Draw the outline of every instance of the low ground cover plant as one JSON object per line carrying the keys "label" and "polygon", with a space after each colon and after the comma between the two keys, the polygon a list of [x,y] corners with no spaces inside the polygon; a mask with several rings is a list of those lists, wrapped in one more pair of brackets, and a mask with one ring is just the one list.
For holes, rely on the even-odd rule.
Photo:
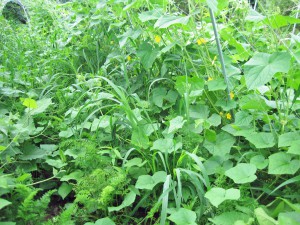
{"label": "low ground cover plant", "polygon": [[[80,0],[63,3],[48,0],[24,1],[29,17],[27,25],[0,18],[0,224],[44,224],[48,225],[73,224],[97,225],[124,224],[174,224],[178,225],[207,224],[226,225],[239,224],[280,225],[300,223],[300,178],[299,169],[300,117],[299,34],[296,1],[259,1],[255,10],[250,7],[247,1],[222,1],[188,0],[184,5],[182,1],[156,0]],[[218,36],[214,34],[212,12],[216,19]],[[217,50],[218,37],[221,44],[222,56]]]}

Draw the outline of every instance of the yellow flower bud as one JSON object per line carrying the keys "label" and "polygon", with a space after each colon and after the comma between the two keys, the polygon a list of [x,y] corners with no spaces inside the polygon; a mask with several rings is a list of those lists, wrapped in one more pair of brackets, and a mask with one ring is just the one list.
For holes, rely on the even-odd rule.
{"label": "yellow flower bud", "polygon": [[161,39],[161,37],[157,35],[156,35],[154,39],[156,43],[160,43]]}
{"label": "yellow flower bud", "polygon": [[230,113],[227,113],[226,116],[227,119],[230,120],[231,120],[232,117]]}
{"label": "yellow flower bud", "polygon": [[197,40],[197,44],[200,45],[208,43],[206,42],[208,41],[203,38],[201,38]]}

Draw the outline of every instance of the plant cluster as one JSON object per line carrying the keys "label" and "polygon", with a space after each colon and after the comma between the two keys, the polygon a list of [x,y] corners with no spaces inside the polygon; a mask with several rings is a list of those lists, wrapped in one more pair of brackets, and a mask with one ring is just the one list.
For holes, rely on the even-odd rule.
{"label": "plant cluster", "polygon": [[[300,223],[300,150],[300,115],[299,36],[296,26],[300,21],[296,16],[296,1],[258,1],[257,10],[252,10],[247,1],[223,0],[190,0],[186,1],[154,0],[76,0],[60,4],[53,0],[24,1],[30,17],[27,26],[0,18],[0,224],[93,225],[133,224],[188,225],[204,224],[234,225],[280,225]],[[214,34],[212,12],[218,24],[218,37]],[[219,35],[222,55],[216,50]]]}

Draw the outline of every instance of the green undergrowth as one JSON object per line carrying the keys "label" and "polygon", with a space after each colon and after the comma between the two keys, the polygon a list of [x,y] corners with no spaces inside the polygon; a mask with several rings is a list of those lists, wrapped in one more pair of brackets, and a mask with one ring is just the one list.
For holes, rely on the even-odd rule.
{"label": "green undergrowth", "polygon": [[[24,1],[31,20],[25,25],[0,18],[0,224],[92,225],[135,224],[185,225],[202,224],[231,225],[292,225],[300,223],[300,158],[300,116],[299,36],[296,1],[259,1],[255,12],[246,1],[222,0],[209,1],[201,0],[176,1],[162,0],[79,0],[62,4],[48,0]],[[209,8],[216,18],[224,62],[219,55]],[[221,71],[224,66],[226,74]]]}

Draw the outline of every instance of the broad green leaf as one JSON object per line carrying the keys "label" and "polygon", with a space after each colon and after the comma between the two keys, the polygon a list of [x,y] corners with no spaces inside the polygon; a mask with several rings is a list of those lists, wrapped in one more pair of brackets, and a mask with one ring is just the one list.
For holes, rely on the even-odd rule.
{"label": "broad green leaf", "polygon": [[2,198],[0,198],[0,210],[8,205],[12,204],[12,203]]}
{"label": "broad green leaf", "polygon": [[278,224],[276,220],[271,217],[261,208],[258,208],[254,210],[255,215],[257,220],[259,224],[260,225],[276,225]]}
{"label": "broad green leaf", "polygon": [[300,138],[300,132],[286,132],[288,133],[281,134],[278,139],[278,147],[284,147],[291,146],[294,141],[298,141]]}
{"label": "broad green leaf", "polygon": [[252,109],[260,111],[265,111],[269,109],[270,108],[266,103],[264,99],[259,95],[255,94],[249,94],[244,96],[240,99],[239,104],[241,108],[246,110],[248,109]]}
{"label": "broad green leaf", "polygon": [[189,109],[189,116],[194,119],[201,119],[206,120],[208,118],[210,111],[209,107],[207,105],[201,104],[197,104],[195,105],[191,105]]}
{"label": "broad green leaf", "polygon": [[140,29],[132,30],[134,29],[129,29],[128,31],[119,36],[118,35],[119,40],[119,44],[121,48],[125,46],[127,42],[127,41],[129,38],[133,40],[137,39],[142,33],[142,30]]}
{"label": "broad green leaf", "polygon": [[193,77],[179,76],[177,77],[176,78],[176,82],[175,87],[181,96],[183,96],[187,93],[189,97],[194,97],[201,96],[204,89],[204,81],[203,79],[198,77]]}
{"label": "broad green leaf", "polygon": [[182,208],[179,209],[172,213],[171,214],[168,218],[169,220],[173,222],[177,225],[197,225],[196,220],[196,214],[195,212],[188,209]]}
{"label": "broad green leaf", "polygon": [[139,158],[135,157],[135,158],[128,160],[124,165],[124,167],[131,167],[135,166],[139,167],[143,166],[146,162],[146,161],[143,162],[141,158]]}
{"label": "broad green leaf", "polygon": [[263,23],[270,26],[275,29],[281,28],[282,27],[287,26],[291,24],[298,24],[300,23],[300,19],[298,19],[294,17],[285,16],[281,15],[273,15],[266,18],[262,21]]}
{"label": "broad green leaf", "polygon": [[47,155],[47,153],[46,151],[41,149],[34,145],[27,144],[23,146],[22,153],[24,154],[20,155],[20,159],[25,160],[31,160],[43,158]]}
{"label": "broad green leaf", "polygon": [[260,132],[258,133],[253,133],[245,135],[245,138],[257,148],[269,148],[274,146],[275,144],[275,139],[273,134],[272,133]]}
{"label": "broad green leaf", "polygon": [[114,207],[108,207],[108,211],[111,212],[115,211],[119,211],[124,208],[133,205],[131,204],[135,201],[136,195],[137,194],[133,191],[130,191],[125,197],[123,201],[120,206]]}
{"label": "broad green leaf", "polygon": [[59,137],[66,138],[68,138],[74,135],[73,129],[72,128],[68,128],[67,130],[59,132]]}
{"label": "broad green leaf", "polygon": [[105,218],[100,219],[95,222],[95,225],[115,225],[115,224],[109,217],[105,217]]}
{"label": "broad green leaf", "polygon": [[255,156],[250,159],[250,163],[254,165],[259,169],[261,170],[262,169],[266,168],[268,165],[269,160],[264,158],[264,156],[262,155],[257,155]]}
{"label": "broad green leaf", "polygon": [[137,128],[132,131],[131,142],[134,145],[138,146],[139,148],[143,148],[145,149],[149,147],[149,139],[147,135],[146,137],[146,134],[141,130],[143,129]]}
{"label": "broad green leaf", "polygon": [[245,19],[246,21],[257,22],[261,21],[266,18],[266,17],[261,14],[255,10],[251,8],[249,11],[249,12]]}
{"label": "broad green leaf", "polygon": [[169,125],[168,133],[171,133],[178,130],[179,129],[183,127],[183,126],[186,121],[182,116],[178,116],[174,118],[170,121],[170,127]]}
{"label": "broad green leaf", "polygon": [[44,150],[49,154],[53,153],[54,151],[58,149],[58,146],[54,144],[41,144],[40,147],[43,151]]}
{"label": "broad green leaf", "polygon": [[23,105],[30,109],[35,109],[39,106],[37,106],[37,102],[33,99],[29,98],[25,98],[24,100],[23,98]]}
{"label": "broad green leaf", "polygon": [[61,199],[65,199],[66,195],[67,197],[68,195],[72,190],[72,188],[73,186],[65,182],[63,182],[59,188],[58,190],[58,194],[63,198]]}
{"label": "broad green leaf", "polygon": [[300,223],[300,213],[298,212],[283,212],[278,215],[278,221],[279,221],[278,225],[299,225]]}
{"label": "broad green leaf", "polygon": [[208,119],[209,124],[212,126],[219,126],[221,123],[221,116],[217,114],[216,115],[215,113],[211,115]]}
{"label": "broad green leaf", "polygon": [[236,184],[240,184],[253,182],[257,178],[255,174],[257,169],[256,169],[255,165],[244,163],[239,163],[234,167],[230,169],[225,172],[225,175],[232,179]]}
{"label": "broad green leaf", "polygon": [[208,81],[207,84],[208,90],[210,91],[225,90],[227,85],[226,84],[223,78],[216,78],[216,79]]}
{"label": "broad green leaf", "polygon": [[220,34],[221,38],[227,41],[229,45],[235,47],[236,51],[235,59],[236,58],[237,60],[237,58],[242,61],[247,61],[250,55],[250,51],[248,50],[239,42],[237,40],[232,34],[235,32],[234,28],[226,27],[220,31]]}
{"label": "broad green leaf", "polygon": [[223,201],[228,200],[238,200],[240,197],[240,191],[237,189],[229,188],[231,189],[226,190],[222,188],[215,187],[206,192],[205,196],[211,203],[213,205],[216,207],[218,207]]}
{"label": "broad green leaf", "polygon": [[151,150],[158,150],[164,153],[171,153],[175,151],[179,148],[181,147],[181,146],[177,144],[175,146],[174,140],[170,138],[166,138],[164,139],[159,139],[153,142],[153,147],[152,145]]}
{"label": "broad green leaf", "polygon": [[137,56],[139,57],[142,64],[146,70],[150,69],[152,66],[155,60],[158,56],[160,51],[158,47],[154,47],[147,42],[143,42],[139,47],[139,48],[137,51]]}
{"label": "broad green leaf", "polygon": [[84,174],[82,171],[78,170],[76,171],[75,171],[67,175],[65,175],[59,180],[64,181],[74,180],[78,181],[81,177],[82,178]]}
{"label": "broad green leaf", "polygon": [[158,8],[150,11],[146,11],[139,14],[139,18],[143,23],[150,20],[156,20],[160,18],[163,14],[163,9]]}
{"label": "broad green leaf", "polygon": [[45,161],[47,164],[56,168],[61,168],[69,164],[65,163],[60,159],[46,159]]}
{"label": "broad green leaf", "polygon": [[230,153],[231,148],[235,142],[235,138],[229,134],[225,132],[220,132],[222,133],[217,134],[216,141],[214,142],[212,142],[205,139],[204,146],[212,155],[226,156],[225,155]]}
{"label": "broad green leaf", "polygon": [[289,145],[288,153],[293,154],[300,155],[300,147],[299,149],[300,143],[300,132],[290,132],[282,134],[279,137],[278,143],[278,147],[288,147]]}
{"label": "broad green leaf", "polygon": [[[35,115],[45,112],[49,106],[53,104],[51,99],[50,98],[47,98],[39,100],[36,102],[36,105],[37,107],[31,110],[30,111],[31,115]],[[29,109],[26,109],[26,112],[29,112]]]}
{"label": "broad green leaf", "polygon": [[167,28],[172,25],[177,24],[179,24],[186,25],[189,21],[190,16],[186,16],[182,17],[183,16],[167,15],[163,15],[158,19],[154,25],[155,28]]}
{"label": "broad green leaf", "polygon": [[285,52],[277,52],[272,54],[262,53],[258,53],[251,58],[244,66],[244,70],[246,83],[248,89],[251,90],[255,89],[269,82],[273,77],[275,73],[280,72],[287,73],[290,67],[291,57],[289,53]]}
{"label": "broad green leaf", "polygon": [[167,92],[166,88],[160,87],[157,88],[153,89],[152,91],[153,95],[152,100],[155,105],[161,108],[163,107],[163,103],[165,96],[166,98]]}
{"label": "broad green leaf", "polygon": [[215,106],[218,106],[222,108],[222,110],[226,111],[230,111],[232,109],[236,108],[237,104],[236,101],[232,100],[229,100],[229,101],[226,99],[227,100],[223,99],[219,99],[215,104]]}
{"label": "broad green leaf", "polygon": [[208,220],[214,223],[216,225],[233,225],[236,223],[234,222],[240,221],[249,222],[247,221],[251,218],[249,216],[243,213],[234,211],[230,211],[232,212],[225,212],[220,215],[214,217],[214,218]]}
{"label": "broad green leaf", "polygon": [[240,126],[246,126],[250,125],[253,120],[253,116],[251,115],[247,112],[243,111],[240,111],[235,114],[235,120],[234,124]]}
{"label": "broad green leaf", "polygon": [[269,162],[268,173],[271,174],[295,174],[298,170],[300,167],[300,160],[292,160],[292,156],[290,154],[282,152],[277,152],[279,153],[275,153],[269,156]]}
{"label": "broad green leaf", "polygon": [[206,129],[205,132],[204,136],[206,141],[211,142],[216,142],[217,136],[216,132],[214,130]]}
{"label": "broad green leaf", "polygon": [[5,146],[0,145],[0,152],[5,150],[7,147]]}
{"label": "broad green leaf", "polygon": [[298,155],[300,155],[300,147],[299,149],[300,144],[300,140],[298,140],[293,142],[292,141],[291,145],[288,150],[288,153]]}
{"label": "broad green leaf", "polygon": [[0,222],[0,225],[16,225],[16,222],[12,222],[8,221],[9,222]]}
{"label": "broad green leaf", "polygon": [[158,183],[162,183],[165,182],[167,175],[167,173],[163,171],[159,171],[155,173],[154,174],[153,176],[147,175],[143,175],[139,176],[137,181],[135,185],[136,188],[139,189],[143,189],[152,190]]}

